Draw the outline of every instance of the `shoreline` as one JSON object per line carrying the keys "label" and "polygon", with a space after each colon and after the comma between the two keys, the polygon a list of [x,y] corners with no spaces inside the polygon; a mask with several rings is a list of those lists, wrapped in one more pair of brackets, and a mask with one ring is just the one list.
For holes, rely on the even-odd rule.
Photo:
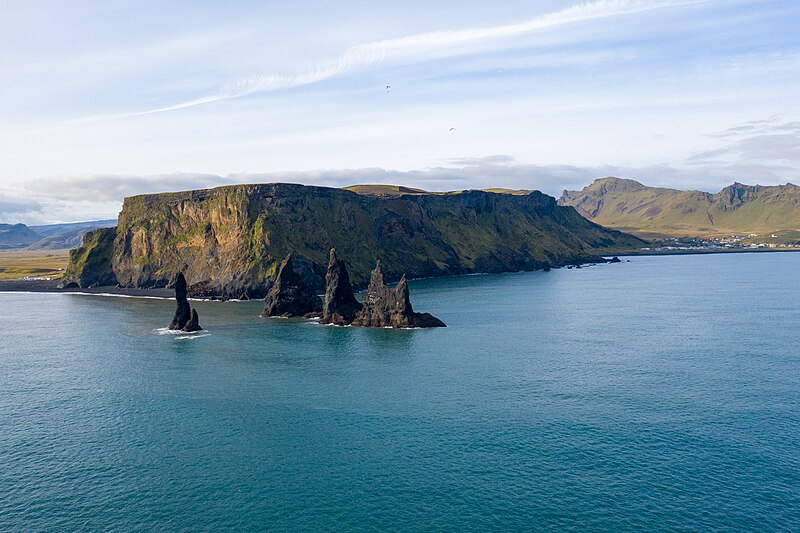
{"label": "shoreline", "polygon": [[[696,255],[719,254],[734,254],[751,253],[755,254],[762,253],[781,253],[800,252],[800,248],[788,248],[784,249],[708,249],[686,250],[650,250],[621,252],[613,255],[620,257],[652,256],[673,255]],[[603,256],[608,258],[608,255]]]}
{"label": "shoreline", "polygon": [[174,299],[174,291],[171,289],[153,289],[131,288],[122,288],[114,286],[108,286],[87,288],[62,289],[57,287],[59,280],[43,281],[20,281],[0,281],[0,292],[29,293],[43,293],[62,294],[97,295],[131,297],[170,299]]}
{"label": "shoreline", "polygon": [[[126,288],[111,286],[66,289],[58,288],[60,280],[36,281],[13,280],[11,281],[0,281],[0,293],[42,293],[88,295],[116,297],[130,297],[164,299],[174,299],[174,290],[164,288]],[[756,254],[761,253],[779,253],[800,252],[800,248],[793,249],[765,249],[749,250],[745,249],[725,250],[672,250],[658,251],[650,250],[638,252],[622,252],[602,255],[603,258],[618,257],[639,257],[677,255],[739,254],[744,253]],[[465,274],[452,274],[452,276],[468,276],[492,274],[497,274],[497,272],[480,272]],[[188,298],[193,301],[227,301],[222,299],[208,298]],[[554,269],[561,268],[572,268],[572,265],[553,266]],[[606,263],[583,263],[584,265],[601,264]],[[418,278],[422,279],[435,279],[433,278]],[[436,276],[440,277],[451,277],[449,276]]]}

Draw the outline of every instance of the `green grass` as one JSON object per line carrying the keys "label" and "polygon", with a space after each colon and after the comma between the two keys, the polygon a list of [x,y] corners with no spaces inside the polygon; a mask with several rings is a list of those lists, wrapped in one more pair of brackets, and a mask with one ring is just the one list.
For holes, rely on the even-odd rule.
{"label": "green grass", "polygon": [[800,231],[800,188],[793,185],[766,187],[737,185],[725,188],[718,194],[647,187],[632,181],[607,178],[595,182],[581,191],[568,193],[562,200],[596,223],[640,236],[647,239],[660,239],[672,237],[711,238],[753,234],[761,236],[775,234],[782,237],[776,243],[796,241],[793,235]]}
{"label": "green grass", "polygon": [[69,262],[68,250],[61,250],[49,252],[37,252],[25,250],[0,252],[0,281],[7,281],[18,280],[26,276],[35,277],[48,277],[52,279],[60,279]]}

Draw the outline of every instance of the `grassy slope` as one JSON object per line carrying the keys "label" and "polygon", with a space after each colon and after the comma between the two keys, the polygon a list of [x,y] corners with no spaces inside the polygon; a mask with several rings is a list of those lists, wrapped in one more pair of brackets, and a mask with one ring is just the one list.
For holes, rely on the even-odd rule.
{"label": "grassy slope", "polygon": [[35,277],[47,277],[53,279],[60,279],[69,262],[68,250],[61,250],[50,252],[33,252],[29,250],[16,250],[12,251],[0,251],[0,281],[18,280],[26,276]]}
{"label": "grassy slope", "polygon": [[735,234],[765,234],[778,233],[789,236],[800,230],[800,187],[789,185],[769,187],[734,184],[713,195],[705,192],[646,187],[634,181],[607,178],[596,181],[581,191],[566,191],[558,203],[573,206],[582,214],[596,223],[647,237],[673,236],[692,237],[717,237]]}

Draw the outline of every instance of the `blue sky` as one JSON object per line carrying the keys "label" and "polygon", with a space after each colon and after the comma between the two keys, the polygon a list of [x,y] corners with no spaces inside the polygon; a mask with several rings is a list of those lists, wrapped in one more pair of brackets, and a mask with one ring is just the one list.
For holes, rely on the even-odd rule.
{"label": "blue sky", "polygon": [[709,0],[644,0],[460,2],[153,2],[145,1],[61,2],[5,0],[0,11],[0,221],[44,222],[114,217],[125,195],[241,182],[284,181],[336,186],[368,182],[389,182],[440,190],[494,186],[537,188],[555,195],[609,174],[636,179],[648,184],[715,191],[733,181],[767,184],[797,182],[800,165],[800,37],[800,3],[789,1]]}

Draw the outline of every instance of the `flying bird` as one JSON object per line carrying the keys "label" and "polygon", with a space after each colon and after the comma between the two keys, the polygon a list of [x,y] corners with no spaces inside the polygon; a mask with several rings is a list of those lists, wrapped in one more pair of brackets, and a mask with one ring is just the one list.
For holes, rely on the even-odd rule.
{"label": "flying bird", "polygon": [[388,94],[390,92],[391,88],[390,84],[385,86],[385,90]]}
{"label": "flying bird", "polygon": [[449,133],[452,135],[454,135],[456,131],[456,128],[452,127],[449,129]]}

